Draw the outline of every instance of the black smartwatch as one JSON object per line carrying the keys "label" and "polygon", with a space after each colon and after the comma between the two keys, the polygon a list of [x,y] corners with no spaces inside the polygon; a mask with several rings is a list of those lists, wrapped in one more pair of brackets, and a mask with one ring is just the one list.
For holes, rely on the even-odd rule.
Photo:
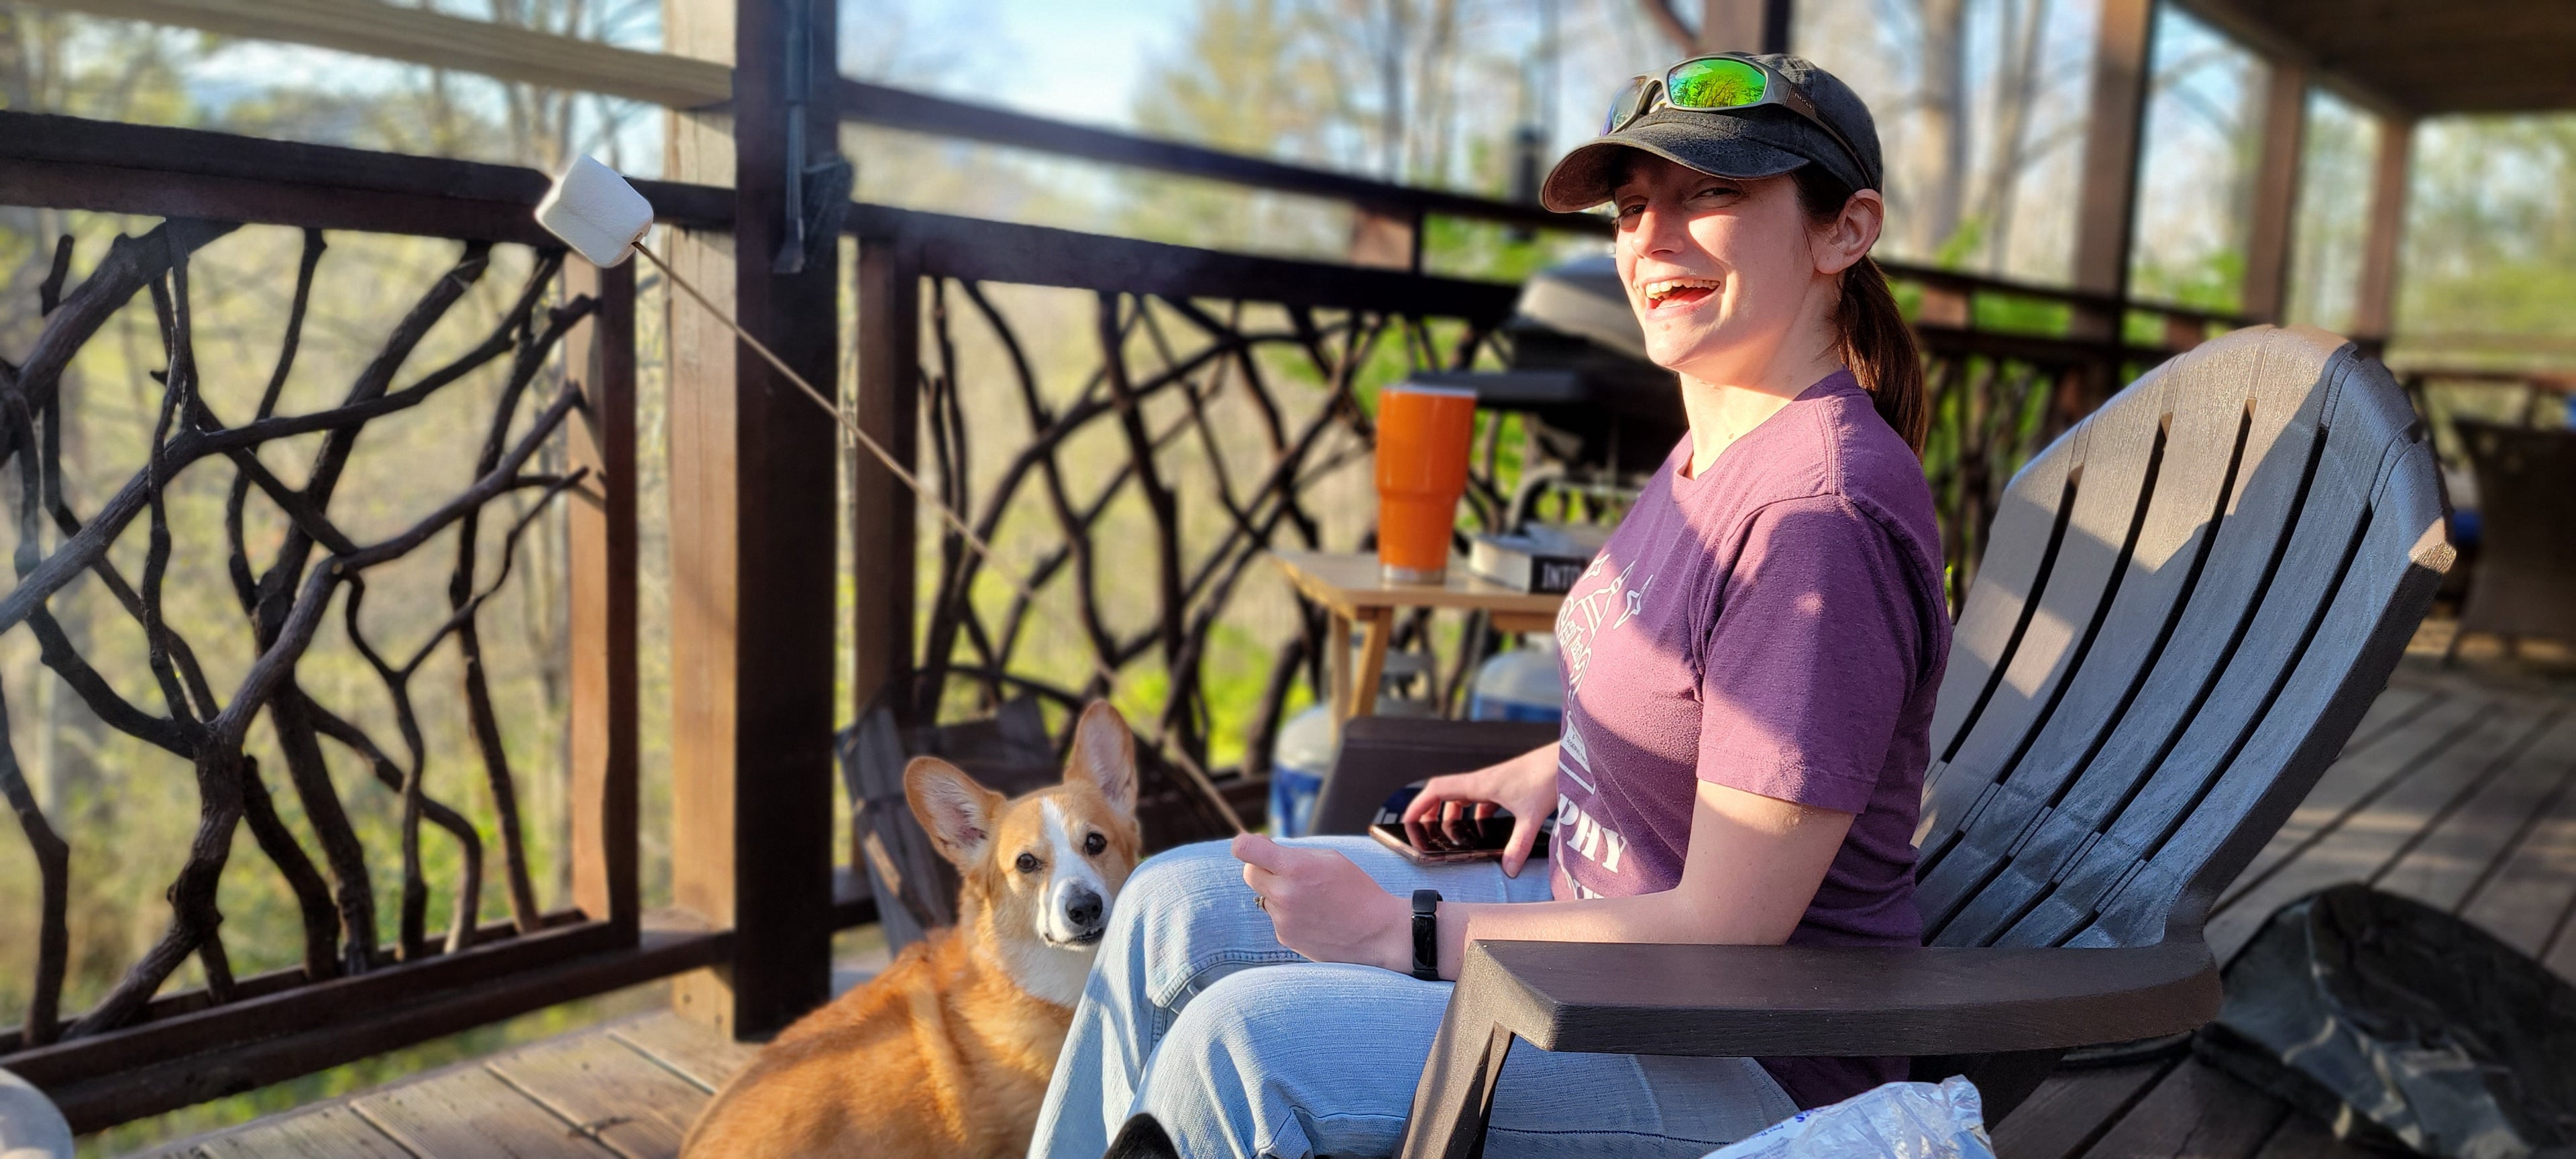
{"label": "black smartwatch", "polygon": [[1412,893],[1413,935],[1413,952],[1412,977],[1425,980],[1439,980],[1437,910],[1443,896],[1435,889],[1417,889]]}

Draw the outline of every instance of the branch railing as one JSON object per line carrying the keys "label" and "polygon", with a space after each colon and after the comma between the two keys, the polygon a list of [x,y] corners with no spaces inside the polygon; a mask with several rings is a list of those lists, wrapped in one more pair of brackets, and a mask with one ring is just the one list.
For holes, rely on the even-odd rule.
{"label": "branch railing", "polygon": [[[931,714],[950,682],[974,689],[985,706],[1027,691],[1065,705],[1148,686],[1164,693],[1140,722],[1172,759],[1210,767],[1223,718],[1249,713],[1256,747],[1287,701],[1292,683],[1322,663],[1321,624],[1278,593],[1248,615],[1295,625],[1256,650],[1271,650],[1257,693],[1228,713],[1210,702],[1211,649],[1246,625],[1240,598],[1272,546],[1322,547],[1328,519],[1348,538],[1367,530],[1365,513],[1318,510],[1319,502],[1361,507],[1347,469],[1367,463],[1374,438],[1367,399],[1409,371],[1461,369],[1492,353],[1516,291],[1507,285],[1219,253],[1161,244],[863,206],[849,226],[861,239],[863,329],[924,336],[918,354],[863,359],[860,407],[915,413],[925,444],[907,447],[946,504],[964,513],[984,539],[1015,530],[1006,562],[1047,606],[977,588],[984,565],[949,528],[938,525],[927,583],[903,578],[917,552],[899,528],[855,546],[857,557],[887,561],[887,588],[923,592],[918,641],[894,673],[922,697],[910,711]],[[1052,365],[1036,359],[1026,331],[1041,302],[1004,301],[1001,288],[1050,287],[1059,295],[1058,327],[1079,351]],[[999,354],[976,367],[959,349],[971,342]],[[1104,673],[1137,673],[1144,682],[1113,689]],[[1055,630],[1033,650],[1030,631],[1042,620]]]}
{"label": "branch railing", "polygon": [[[70,852],[107,836],[56,827],[33,793],[0,710],[0,785],[37,857],[39,913],[23,1019],[0,1037],[0,1064],[45,1087],[83,1130],[211,1098],[537,1007],[721,959],[725,932],[639,911],[636,852],[634,282],[630,271],[565,270],[561,249],[526,222],[535,194],[518,171],[0,113],[0,204],[158,216],[160,224],[116,237],[77,282],[74,238],[56,243],[32,341],[0,360],[0,470],[12,470],[17,583],[0,601],[0,631],[29,630],[46,669],[106,727],[187,764],[198,815],[162,932],[84,1012],[64,1010]],[[530,537],[559,519],[568,540],[571,903],[560,911],[539,908],[513,752],[488,669],[485,613],[517,577]],[[335,230],[454,240],[458,254],[382,329],[334,404],[311,410],[287,402],[314,395],[310,319]],[[297,227],[302,238],[275,351],[255,400],[213,394],[199,365],[199,297],[190,272],[247,221]],[[138,465],[104,497],[85,494],[64,468],[65,374],[116,315],[148,296],[155,328],[154,421]],[[449,400],[470,382],[487,383],[492,402],[464,459],[408,465],[400,476],[439,502],[388,531],[353,489],[361,439],[378,455],[403,455],[404,438],[370,431],[391,418]],[[217,900],[220,883],[244,873],[272,874],[292,903],[302,946],[287,969],[237,976]],[[58,624],[53,604],[82,576],[96,580],[146,643],[139,673],[117,671]],[[220,573],[250,661],[228,682],[199,658],[210,642],[173,580]],[[441,594],[408,618],[426,631],[387,631],[369,581],[413,559],[444,572]],[[311,683],[315,639],[333,625],[373,678],[369,706]],[[368,792],[391,798],[399,884],[380,896],[352,810]],[[421,682],[428,666],[455,672],[467,754],[432,752]],[[219,529],[184,527],[172,489],[185,474],[222,471]],[[477,764],[493,841],[461,803],[429,788],[434,761]],[[527,270],[489,317],[475,318],[474,292],[501,263]],[[429,357],[433,332],[480,334],[451,356]],[[332,749],[364,771],[355,788],[333,784]],[[221,558],[181,567],[210,533]],[[193,961],[202,985],[172,989],[174,974]],[[260,864],[230,856],[246,827]],[[430,843],[454,874],[432,881]],[[256,722],[275,763],[250,752]],[[272,466],[303,455],[298,482]],[[508,916],[486,922],[487,897]],[[152,698],[128,698],[139,676]]]}

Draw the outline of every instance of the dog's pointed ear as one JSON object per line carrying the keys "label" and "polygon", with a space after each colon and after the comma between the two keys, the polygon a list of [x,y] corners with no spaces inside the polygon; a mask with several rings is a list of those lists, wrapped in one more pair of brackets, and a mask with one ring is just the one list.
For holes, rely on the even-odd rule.
{"label": "dog's pointed ear", "polygon": [[992,836],[994,820],[1005,798],[982,786],[962,770],[941,759],[924,756],[912,759],[905,769],[906,795],[913,811],[943,857],[962,868],[970,868],[981,859]]}
{"label": "dog's pointed ear", "polygon": [[1106,700],[1095,700],[1086,707],[1078,722],[1065,774],[1066,782],[1082,780],[1094,785],[1121,815],[1133,815],[1137,803],[1138,783],[1133,735],[1121,714]]}

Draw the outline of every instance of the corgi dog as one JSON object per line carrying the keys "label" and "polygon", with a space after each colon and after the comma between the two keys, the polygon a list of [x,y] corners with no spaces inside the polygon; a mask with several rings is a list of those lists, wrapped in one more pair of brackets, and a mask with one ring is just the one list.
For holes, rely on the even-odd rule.
{"label": "corgi dog", "polygon": [[1042,1099],[1117,894],[1141,856],[1134,743],[1123,717],[1103,701],[1082,712],[1061,784],[1008,800],[936,757],[915,758],[904,771],[908,801],[941,855],[959,867],[958,924],[907,948],[885,972],[784,1030],[712,1099],[683,1142],[682,1159],[817,1159],[828,1157],[1022,1156],[1027,1150]]}

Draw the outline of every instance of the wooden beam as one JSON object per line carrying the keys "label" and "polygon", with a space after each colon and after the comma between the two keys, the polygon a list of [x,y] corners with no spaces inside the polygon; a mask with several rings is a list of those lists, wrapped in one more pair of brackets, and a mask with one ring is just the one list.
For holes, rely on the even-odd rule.
{"label": "wooden beam", "polygon": [[865,204],[853,205],[845,225],[864,242],[901,242],[927,275],[1174,297],[1239,298],[1282,304],[1384,311],[1430,316],[1466,316],[1491,325],[1509,314],[1520,290],[1512,283],[1405,274],[1336,264],[1213,252],[1184,246]]}
{"label": "wooden beam", "polygon": [[[723,958],[732,937],[679,915],[654,915],[624,948],[605,945],[605,926],[578,925],[456,955],[315,984],[9,1057],[9,1067],[44,1090],[81,1132],[249,1090],[587,996],[639,984]],[[542,958],[521,951],[538,949],[553,951]]]}
{"label": "wooden beam", "polygon": [[[853,568],[853,666],[851,688],[853,719],[862,718],[889,683],[906,678],[914,667],[916,497],[872,456],[853,446],[850,527]],[[856,264],[857,331],[855,420],[910,470],[917,465],[921,264],[916,241],[861,237]],[[865,866],[861,826],[853,828],[850,866]]]}
{"label": "wooden beam", "polygon": [[2406,209],[2414,120],[2385,116],[2381,119],[2369,222],[2352,325],[2352,337],[2385,341],[2393,331],[2394,299]]}
{"label": "wooden beam", "polygon": [[223,35],[301,44],[565,89],[606,94],[674,108],[700,107],[730,100],[731,84],[726,67],[706,60],[639,51],[369,0],[38,0],[51,8],[202,30]]}
{"label": "wooden beam", "polygon": [[[2073,280],[2077,289],[2117,300],[2126,299],[2154,18],[2154,0],[2103,0],[2098,18],[2089,111],[2081,170]],[[2079,309],[2076,321],[2078,337],[2104,338],[2117,336],[2118,310]]]}
{"label": "wooden beam", "polygon": [[638,866],[637,522],[635,432],[635,263],[604,270],[573,258],[563,270],[569,292],[597,296],[601,308],[565,338],[570,372],[585,392],[585,406],[575,414],[568,438],[572,465],[592,472],[567,514],[570,569],[570,712],[572,887],[574,904],[592,919],[607,921],[631,939],[640,913]]}
{"label": "wooden beam", "polygon": [[1422,259],[1422,220],[1420,215],[1399,209],[1385,209],[1365,204],[1353,205],[1351,238],[1346,257],[1354,265],[1419,273]]}
{"label": "wooden beam", "polygon": [[2292,61],[2272,60],[2263,111],[2262,145],[2258,156],[2247,242],[2247,260],[2241,298],[2243,312],[2263,321],[2281,322],[2285,305],[2304,140],[2309,82],[2307,68]]}
{"label": "wooden beam", "polygon": [[2380,89],[2318,58],[2315,47],[2286,35],[2261,17],[2262,7],[2235,0],[2171,0],[2181,10],[2272,62],[2295,64],[2308,73],[2310,82],[2351,104],[2382,116],[2403,114],[2406,103],[2397,95]]}
{"label": "wooden beam", "polygon": [[[771,1033],[828,997],[833,811],[831,781],[836,425],[704,310],[675,293],[670,322],[674,900],[736,934],[730,967],[687,976],[674,990],[680,1010],[743,1038]],[[728,112],[674,112],[667,139],[671,175],[734,187],[732,233],[681,231],[668,244],[673,269],[716,300],[811,382],[834,382],[837,359],[838,246],[820,245],[795,275],[770,272],[785,226],[790,74],[830,78],[835,6],[826,0],[665,0],[664,33],[672,51],[732,65],[736,94]],[[816,68],[786,68],[790,10],[811,13],[803,44]],[[807,93],[815,126],[832,125],[829,84]],[[814,130],[805,138],[809,157],[831,153],[834,133]]]}

